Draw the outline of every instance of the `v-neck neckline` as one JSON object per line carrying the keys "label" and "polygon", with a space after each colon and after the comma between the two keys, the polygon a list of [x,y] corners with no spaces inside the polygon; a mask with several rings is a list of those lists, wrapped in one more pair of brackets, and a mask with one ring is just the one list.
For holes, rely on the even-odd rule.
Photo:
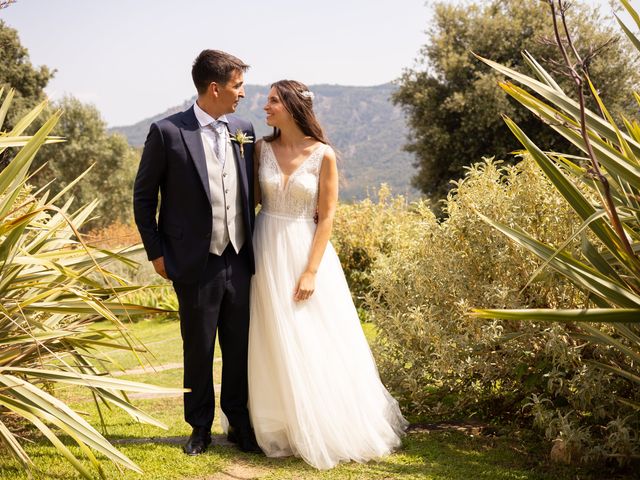
{"label": "v-neck neckline", "polygon": [[313,155],[316,152],[326,144],[322,143],[311,151],[309,155],[287,176],[286,181],[284,181],[285,175],[280,165],[274,150],[270,142],[264,142],[268,144],[272,154],[281,179],[281,186],[283,191],[289,184],[291,179],[297,172]]}

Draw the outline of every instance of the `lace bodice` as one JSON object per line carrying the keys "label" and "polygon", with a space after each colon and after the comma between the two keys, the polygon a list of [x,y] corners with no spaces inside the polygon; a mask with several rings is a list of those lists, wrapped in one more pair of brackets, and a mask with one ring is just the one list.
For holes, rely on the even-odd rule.
{"label": "lace bodice", "polygon": [[319,174],[326,145],[321,145],[312,152],[289,177],[285,185],[285,178],[277,162],[271,144],[263,141],[260,157],[260,161],[258,174],[262,199],[262,210],[268,213],[292,217],[312,219],[316,213],[318,197]]}

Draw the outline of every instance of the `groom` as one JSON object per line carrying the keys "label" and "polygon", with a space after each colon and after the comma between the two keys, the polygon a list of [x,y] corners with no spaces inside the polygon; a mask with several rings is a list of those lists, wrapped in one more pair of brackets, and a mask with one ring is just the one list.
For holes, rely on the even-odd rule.
{"label": "groom", "polygon": [[253,185],[253,143],[239,144],[238,132],[255,137],[251,123],[230,115],[244,96],[243,74],[249,67],[239,59],[222,51],[203,50],[192,66],[192,76],[198,95],[195,104],[189,109],[153,123],[146,140],[134,186],[134,206],[135,220],[148,256],[158,274],[171,280],[178,298],[184,359],[184,387],[191,390],[184,395],[185,419],[194,429],[183,449],[189,455],[202,454],[211,442],[210,432],[214,414],[214,393],[212,369],[216,331],[222,352],[221,408],[230,422],[228,438],[243,451],[260,452],[251,428],[247,406],[248,396],[247,363],[250,280],[255,268],[252,240],[254,218]]}

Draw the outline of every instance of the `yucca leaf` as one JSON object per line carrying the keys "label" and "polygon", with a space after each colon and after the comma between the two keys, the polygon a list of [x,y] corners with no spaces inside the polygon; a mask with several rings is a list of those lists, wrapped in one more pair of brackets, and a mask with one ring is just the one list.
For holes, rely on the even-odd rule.
{"label": "yucca leaf", "polygon": [[[640,213],[640,204],[637,193],[638,189],[633,188],[624,178],[618,177],[615,180],[623,194],[623,198],[615,198],[616,203],[621,206],[619,208],[622,214],[621,221],[628,222],[632,222],[636,225],[640,220],[640,216],[637,214]],[[628,228],[627,231],[632,237],[636,236],[636,241],[640,239],[636,234],[635,228]],[[628,212],[630,214],[627,220],[624,218],[624,214]]]}
{"label": "yucca leaf", "polygon": [[608,308],[599,308],[595,309],[563,309],[559,310],[555,309],[473,309],[471,314],[479,318],[513,320],[544,321],[560,322],[564,323],[571,322],[614,323],[618,322],[631,323],[640,323],[640,308],[636,309]]}
{"label": "yucca leaf", "polygon": [[0,244],[0,276],[4,276],[4,270],[8,260],[10,259],[10,255],[16,253],[15,244],[23,235],[27,226],[27,222],[19,224],[7,235],[5,237]]}
{"label": "yucca leaf", "polygon": [[91,171],[95,164],[92,164],[83,172],[76,178],[68,184],[57,194],[48,202],[54,204],[61,198],[66,194]]}
{"label": "yucca leaf", "polygon": [[48,101],[45,100],[34,107],[26,114],[19,119],[16,123],[12,130],[7,133],[7,136],[20,136],[42,113],[48,105]]}
{"label": "yucca leaf", "polygon": [[104,347],[115,350],[135,351],[141,353],[147,353],[147,350],[143,347],[133,347],[129,345],[125,345],[118,343],[103,341],[95,340],[79,337],[74,337],[66,339],[69,344],[79,348],[86,349],[90,347]]}
{"label": "yucca leaf", "polygon": [[[20,444],[4,423],[0,421],[0,438],[13,456],[21,463],[24,468],[28,471],[34,466],[31,460]],[[0,95],[1,97],[1,90]]]}
{"label": "yucca leaf", "polygon": [[[619,351],[628,356],[634,362],[637,364],[640,362],[640,351],[633,350],[633,349],[626,345],[618,339],[591,325],[588,322],[580,326],[584,330],[603,345],[614,347]],[[634,323],[639,323],[640,318],[636,317]]]}
{"label": "yucca leaf", "polygon": [[71,409],[51,395],[30,384],[9,375],[0,375],[0,382],[12,387],[11,392],[13,397],[22,402],[25,407],[29,408],[31,413],[65,430],[69,434],[75,436],[78,444],[84,443],[112,460],[140,473],[141,471],[130,459],[116,449],[98,432],[89,424]]}
{"label": "yucca leaf", "polygon": [[[531,111],[549,123],[552,128],[585,153],[588,151],[583,138],[579,130],[579,123],[559,112],[529,93],[525,90],[510,83],[504,82],[499,85],[511,96]],[[590,140],[600,163],[609,172],[614,175],[622,176],[636,187],[640,187],[640,168],[636,159],[631,150],[630,151],[632,162],[611,145],[610,141],[604,140],[594,131],[588,131]],[[618,130],[614,129],[615,133],[620,135],[630,150],[629,144],[624,137]]]}
{"label": "yucca leaf", "polygon": [[[474,54],[479,59],[497,71],[528,87],[563,111],[568,116],[577,121],[580,119],[580,106],[576,101],[566,95],[543,83],[517,71],[487,59]],[[614,130],[605,119],[587,109],[586,111],[587,127],[608,140],[614,142],[618,139]],[[625,138],[636,157],[640,156],[640,143],[636,142],[631,137]]]}
{"label": "yucca leaf", "polygon": [[[635,35],[618,16],[615,12],[614,15],[619,25],[623,30],[629,39],[638,51],[640,51],[640,41]],[[628,1],[629,0],[620,0],[627,12],[634,21],[640,29],[640,17],[638,14]]]}
{"label": "yucca leaf", "polygon": [[[0,136],[0,148],[5,149],[11,147],[23,147],[31,140],[32,136],[8,136],[6,137]],[[62,137],[52,136],[45,137],[44,144],[59,143],[63,142],[66,140]]]}
{"label": "yucca leaf", "polygon": [[640,41],[634,34],[616,14],[614,12],[614,17],[615,17],[619,25],[622,29],[628,38],[632,43],[636,49],[640,51]]}
{"label": "yucca leaf", "polygon": [[640,141],[640,125],[637,121],[628,119],[622,114],[622,119],[629,134],[636,142]]}
{"label": "yucca leaf", "polygon": [[131,313],[167,313],[168,310],[155,307],[149,307],[136,304],[127,303],[109,302],[105,303],[87,299],[83,301],[79,300],[50,303],[42,303],[38,302],[21,304],[20,307],[25,312],[32,311],[53,313],[74,314],[89,314],[96,313],[105,318],[114,318],[113,314],[117,315]]}
{"label": "yucca leaf", "polygon": [[581,244],[582,253],[592,266],[605,275],[620,284],[623,284],[623,280],[618,273],[593,245],[584,234]]}
{"label": "yucca leaf", "polygon": [[564,93],[562,89],[559,85],[553,78],[535,59],[529,52],[525,51],[521,53],[525,61],[532,70],[536,75],[538,79],[559,92]]}
{"label": "yucca leaf", "polygon": [[135,392],[162,393],[182,393],[190,391],[189,389],[167,387],[163,387],[100,375],[89,375],[78,372],[69,372],[61,370],[49,370],[41,368],[30,368],[22,367],[0,366],[0,372],[8,372],[19,373],[44,380],[92,387]]}
{"label": "yucca leaf", "polygon": [[600,362],[593,360],[586,360],[586,364],[587,363],[596,367],[602,370],[613,373],[629,380],[635,383],[640,384],[640,377],[627,370]]}
{"label": "yucca leaf", "polygon": [[155,419],[133,405],[129,402],[110,391],[105,389],[97,389],[99,396],[105,400],[110,402],[118,407],[130,415],[132,419],[151,425],[167,430],[168,426],[161,422]]}
{"label": "yucca leaf", "polygon": [[585,229],[594,221],[606,215],[605,211],[601,210],[595,212],[574,231],[556,250],[552,255],[552,256],[547,259],[531,274],[529,279],[525,285],[521,290],[521,292],[528,287],[537,275],[548,266],[551,261],[559,254],[564,251],[567,247],[577,236],[582,234]]}
{"label": "yucca leaf", "polygon": [[631,343],[636,344],[640,349],[640,337],[632,329],[633,325],[632,323],[631,327],[624,323],[617,323],[613,325],[615,332],[625,338]]}
{"label": "yucca leaf", "polygon": [[610,302],[622,307],[632,307],[640,306],[640,297],[636,294],[589,266],[577,260],[562,251],[554,256],[555,250],[547,245],[534,239],[525,233],[511,228],[494,221],[478,213],[483,220],[525,248],[544,260],[552,259],[548,264],[554,269],[566,277],[579,287],[584,288]]}
{"label": "yucca leaf", "polygon": [[[506,124],[531,155],[546,175],[556,187],[558,191],[569,203],[584,222],[596,212],[595,207],[589,202],[575,185],[570,181],[547,155],[535,145],[517,125],[510,118],[505,117]],[[590,228],[609,250],[623,265],[627,265],[628,257],[625,253],[615,232],[603,219],[590,222]]]}
{"label": "yucca leaf", "polygon": [[627,12],[631,17],[639,28],[640,28],[640,16],[637,12],[632,6],[628,0],[620,0]]}
{"label": "yucca leaf", "polygon": [[623,398],[618,396],[617,398],[616,396],[616,400],[623,404],[632,408],[636,410],[640,410],[640,403],[634,401],[627,398]]}
{"label": "yucca leaf", "polygon": [[[15,94],[15,89],[11,88],[8,92],[0,108],[0,132],[5,119],[12,101]],[[4,86],[0,90],[0,99],[4,91]]]}
{"label": "yucca leaf", "polygon": [[58,438],[53,431],[32,412],[28,405],[4,395],[0,394],[0,405],[1,405],[25,418],[40,430],[43,434],[54,446],[85,479],[89,480],[93,480],[93,476],[71,452]]}
{"label": "yucca leaf", "polygon": [[18,345],[44,341],[49,340],[59,340],[59,339],[77,334],[76,332],[65,330],[60,331],[40,332],[34,332],[29,334],[15,335],[8,335],[0,339],[0,346],[5,346]]}
{"label": "yucca leaf", "polygon": [[[636,159],[628,143],[622,134],[602,100],[597,90],[589,78],[587,78],[590,90],[593,97],[596,101],[601,111],[615,132],[618,140],[617,144],[621,149],[624,154],[625,160]],[[629,180],[625,177],[627,181]],[[637,161],[633,163],[637,163]]]}
{"label": "yucca leaf", "polygon": [[32,162],[35,155],[57,123],[60,117],[60,112],[56,112],[38,131],[26,145],[20,149],[18,153],[0,173],[0,195],[7,195],[9,191],[14,190],[23,184],[27,172]]}

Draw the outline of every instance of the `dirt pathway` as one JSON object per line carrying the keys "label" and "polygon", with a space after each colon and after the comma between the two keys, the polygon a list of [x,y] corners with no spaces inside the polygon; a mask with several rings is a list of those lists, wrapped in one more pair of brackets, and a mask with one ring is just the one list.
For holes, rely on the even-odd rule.
{"label": "dirt pathway", "polygon": [[198,477],[190,480],[249,480],[258,479],[263,477],[270,473],[268,469],[254,466],[241,462],[235,462],[226,467],[221,471],[209,476],[203,477]]}

